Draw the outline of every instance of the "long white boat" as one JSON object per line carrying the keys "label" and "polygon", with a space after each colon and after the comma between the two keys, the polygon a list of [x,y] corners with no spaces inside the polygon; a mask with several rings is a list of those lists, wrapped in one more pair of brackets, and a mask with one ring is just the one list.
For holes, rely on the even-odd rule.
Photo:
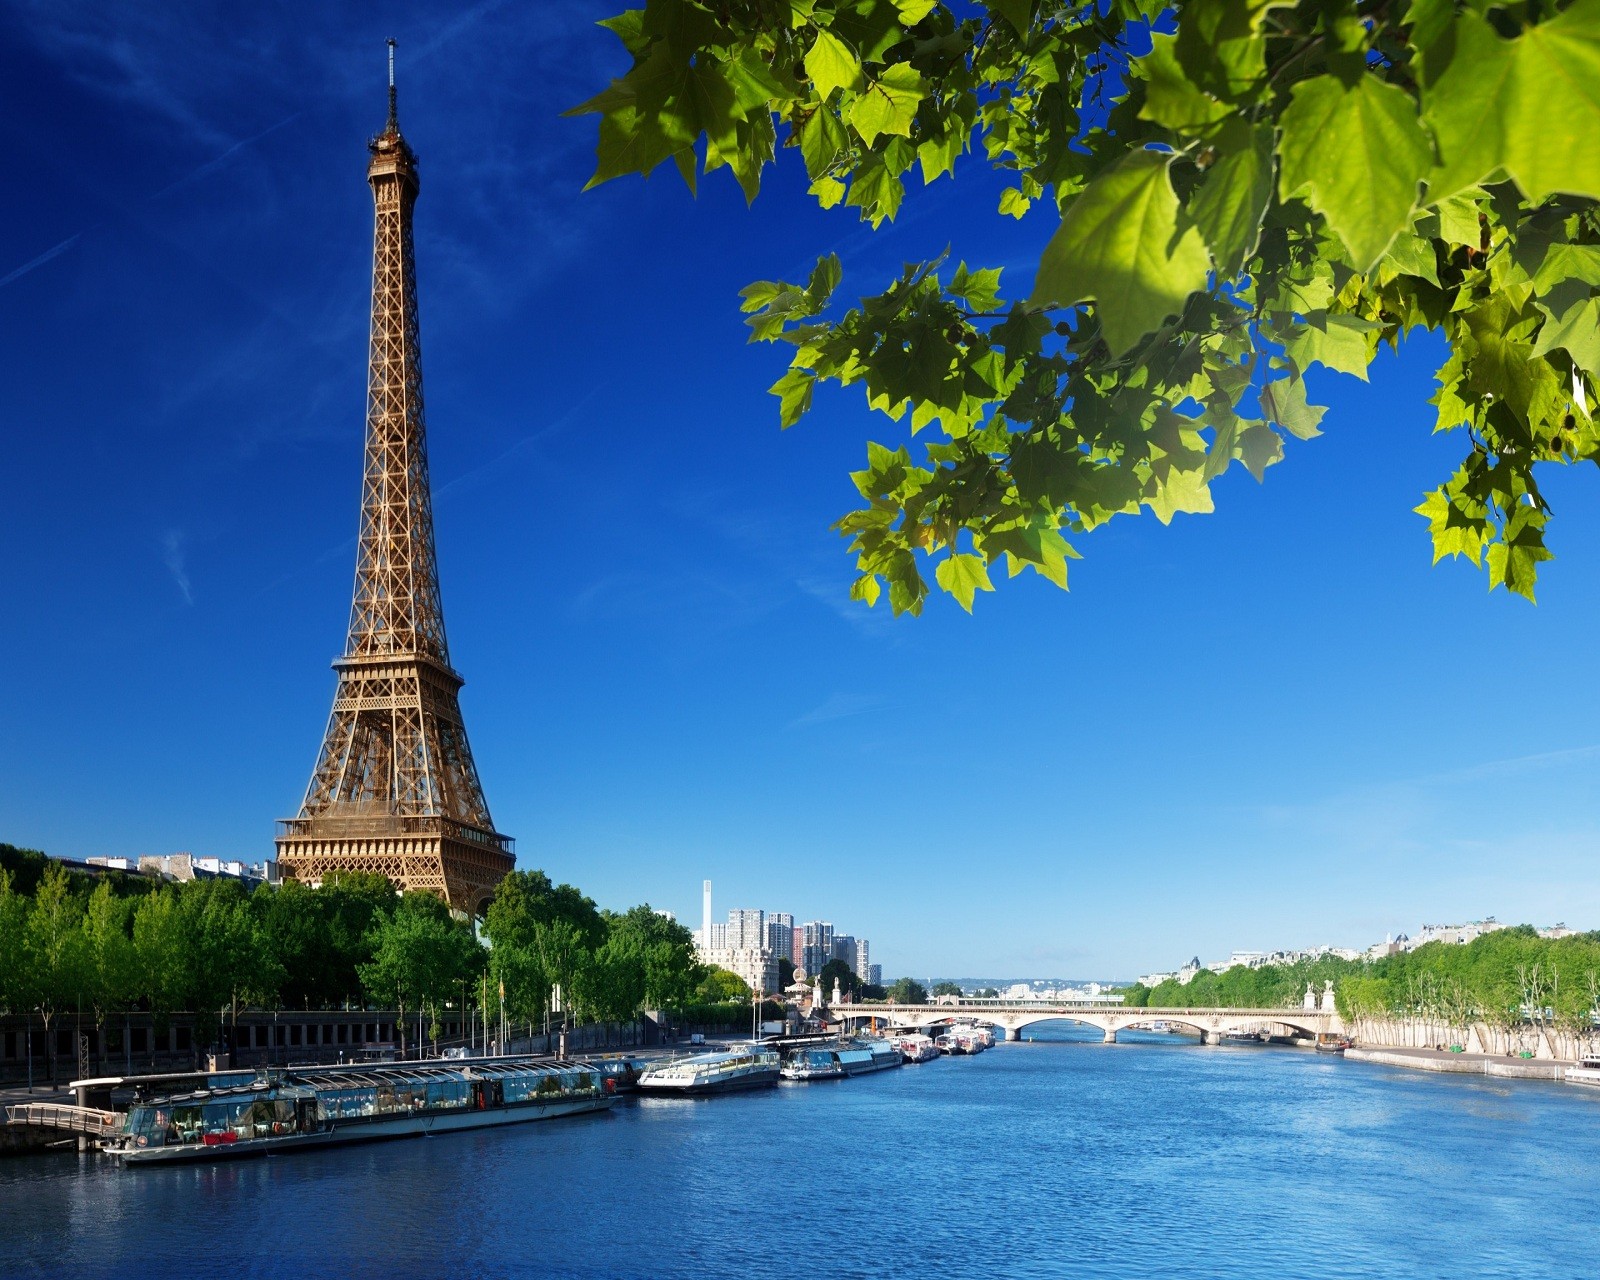
{"label": "long white boat", "polygon": [[744,1048],[669,1060],[642,1073],[638,1080],[638,1089],[644,1092],[684,1096],[726,1092],[775,1085],[779,1077],[781,1062],[777,1051],[757,1044]]}
{"label": "long white boat", "polygon": [[352,1143],[506,1125],[606,1109],[615,1102],[616,1078],[585,1063],[485,1063],[424,1063],[310,1071],[264,1071],[250,1081],[227,1081],[191,1092],[141,1098],[130,1110],[119,1134],[102,1145],[107,1152],[126,1166],[246,1157]]}
{"label": "long white boat", "polygon": [[785,1079],[803,1081],[841,1078],[870,1073],[902,1065],[904,1059],[896,1044],[887,1039],[873,1036],[860,1035],[828,1043],[799,1044],[784,1052],[780,1074]]}
{"label": "long white boat", "polygon": [[1566,1082],[1600,1088],[1600,1056],[1591,1055],[1580,1058],[1578,1066],[1566,1068],[1564,1076]]}

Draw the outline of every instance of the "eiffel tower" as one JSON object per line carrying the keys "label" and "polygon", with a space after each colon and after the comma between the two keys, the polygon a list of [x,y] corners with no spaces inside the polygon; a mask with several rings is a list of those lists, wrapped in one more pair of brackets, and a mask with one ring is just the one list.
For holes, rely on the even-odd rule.
{"label": "eiffel tower", "polygon": [[425,438],[412,216],[418,190],[417,159],[397,126],[393,40],[389,42],[389,116],[384,130],[369,142],[368,180],[376,203],[365,461],[353,604],[344,654],[333,663],[339,682],[321,750],[298,815],[278,823],[277,850],[283,876],[314,884],[337,871],[381,872],[402,889],[435,892],[454,909],[480,915],[497,884],[514,867],[513,840],[494,831],[457,702],[463,680],[450,665],[439,591]]}

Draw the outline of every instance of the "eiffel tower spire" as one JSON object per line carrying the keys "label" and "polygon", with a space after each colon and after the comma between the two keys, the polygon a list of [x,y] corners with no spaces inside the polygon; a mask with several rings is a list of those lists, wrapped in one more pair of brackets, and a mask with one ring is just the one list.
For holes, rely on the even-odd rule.
{"label": "eiffel tower spire", "polygon": [[418,189],[417,159],[398,128],[391,39],[389,46],[389,114],[385,129],[369,142],[368,180],[376,203],[365,456],[353,602],[344,654],[333,664],[340,678],[321,751],[298,815],[279,824],[277,847],[284,876],[316,883],[335,871],[373,871],[386,875],[401,888],[434,891],[456,908],[476,914],[514,863],[511,840],[495,832],[471,754],[457,699],[463,681],[450,664],[439,591],[426,447],[412,222]]}

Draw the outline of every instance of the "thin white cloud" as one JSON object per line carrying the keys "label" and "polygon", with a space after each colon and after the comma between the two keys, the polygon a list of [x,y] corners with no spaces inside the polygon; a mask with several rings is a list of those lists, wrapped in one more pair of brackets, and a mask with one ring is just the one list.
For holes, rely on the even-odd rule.
{"label": "thin white cloud", "polygon": [[168,529],[163,537],[163,557],[165,565],[182,595],[186,604],[192,605],[194,601],[191,583],[187,571],[184,547],[184,538],[181,530]]}
{"label": "thin white cloud", "polygon": [[0,288],[2,288],[55,258],[70,249],[81,237],[81,233],[76,233],[29,261],[18,267],[0,279]]}
{"label": "thin white cloud", "polygon": [[787,728],[794,729],[827,723],[863,714],[882,705],[883,699],[877,696],[834,692],[819,705],[790,722]]}

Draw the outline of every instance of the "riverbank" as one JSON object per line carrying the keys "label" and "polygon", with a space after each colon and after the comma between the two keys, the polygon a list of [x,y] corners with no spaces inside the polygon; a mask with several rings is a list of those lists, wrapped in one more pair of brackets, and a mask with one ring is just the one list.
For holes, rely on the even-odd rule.
{"label": "riverbank", "polygon": [[1577,1064],[1545,1059],[1526,1059],[1514,1056],[1445,1051],[1433,1049],[1393,1047],[1350,1047],[1344,1054],[1345,1059],[1415,1070],[1454,1074],[1465,1074],[1559,1082],[1564,1080],[1566,1067]]}

